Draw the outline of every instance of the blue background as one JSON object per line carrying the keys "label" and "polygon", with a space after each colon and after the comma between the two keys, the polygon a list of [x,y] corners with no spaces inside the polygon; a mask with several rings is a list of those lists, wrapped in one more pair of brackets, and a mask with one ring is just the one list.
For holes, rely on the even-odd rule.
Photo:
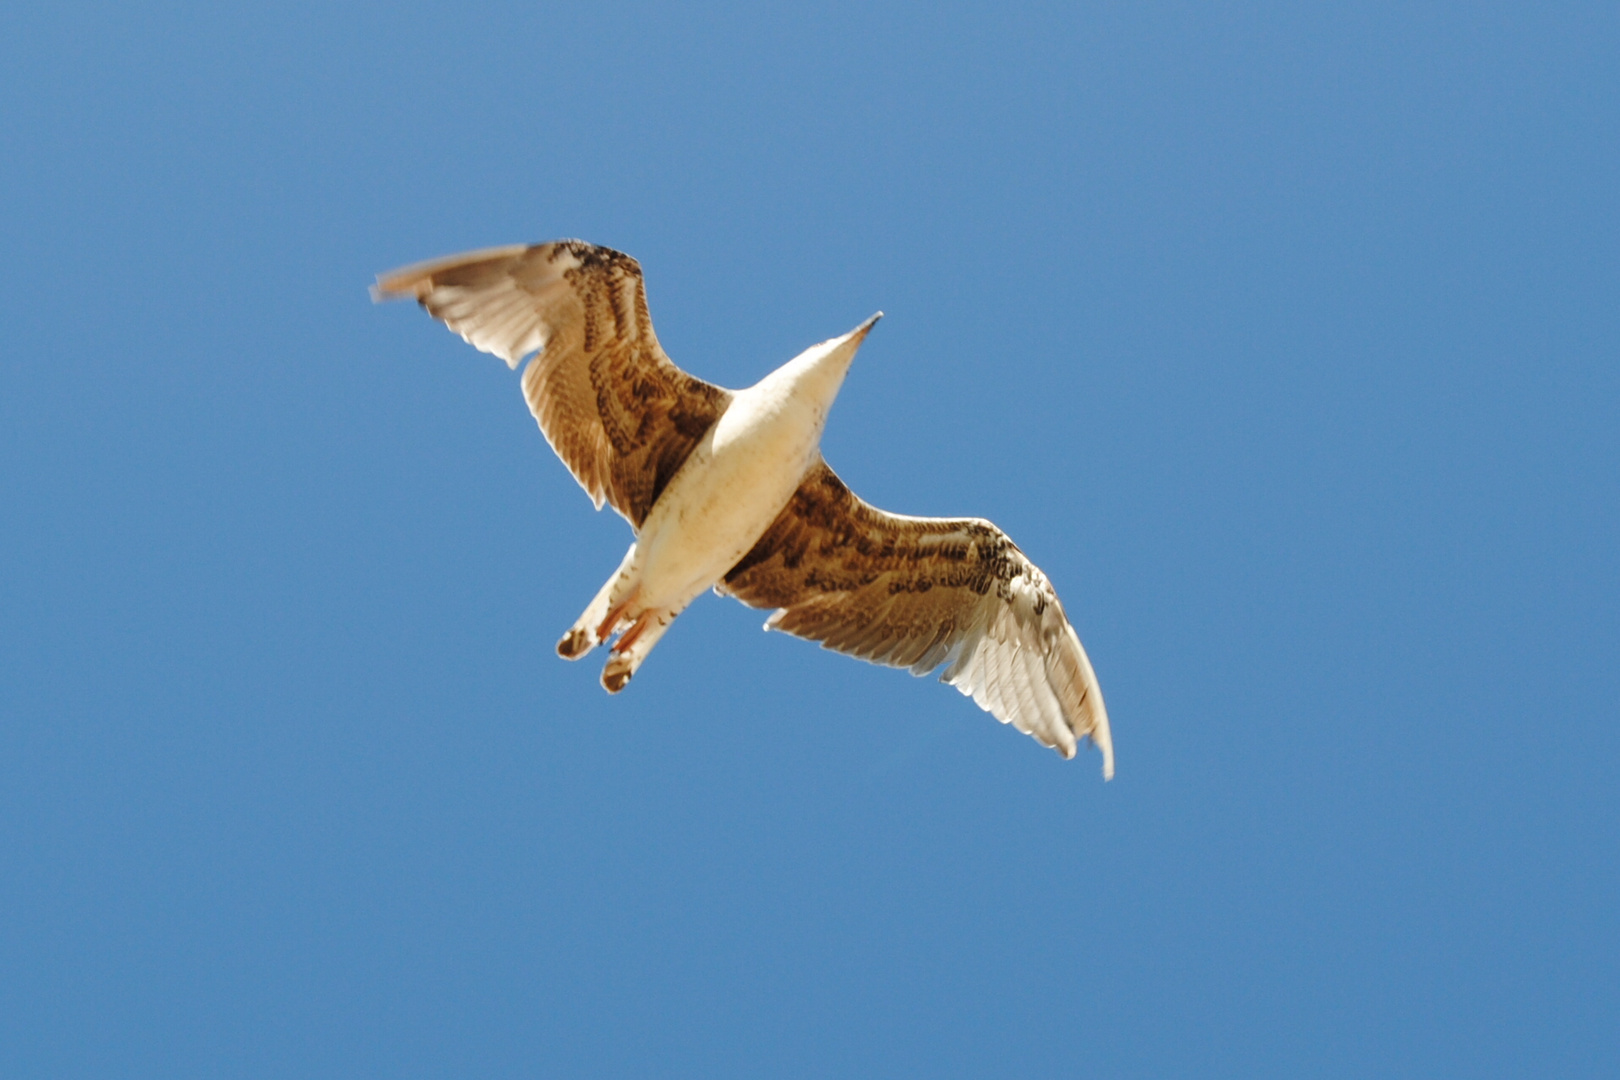
{"label": "blue background", "polygon": [[[1620,1070],[1620,616],[1620,9],[1609,3],[1198,4],[1133,2],[1077,6],[827,5],[811,10],[583,5],[15,5],[0,17],[0,1065],[5,1077],[1056,1076],[1611,1076]],[[591,507],[534,429],[511,374],[408,306],[372,307],[364,292],[376,271],[469,247],[578,235],[639,257],[661,341],[689,371],[734,387],[884,308],[832,414],[824,451],[860,494],[890,510],[992,517],[1056,582],[1099,671],[1113,718],[1120,775],[1105,786],[1094,751],[1066,764],[942,687],[759,632],[762,614],[707,596],[686,613],[621,698],[551,648],[623,553],[629,530]]]}

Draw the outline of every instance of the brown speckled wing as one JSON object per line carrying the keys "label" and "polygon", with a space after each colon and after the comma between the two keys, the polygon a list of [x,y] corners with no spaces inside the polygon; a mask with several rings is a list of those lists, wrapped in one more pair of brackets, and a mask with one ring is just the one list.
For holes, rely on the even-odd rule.
{"label": "brown speckled wing", "polygon": [[543,244],[484,249],[379,275],[375,298],[415,297],[422,307],[480,350],[499,356],[515,369],[529,353],[539,352],[521,376],[524,395],[546,438],[599,508],[605,500],[637,529],[672,476],[728,404],[732,394],[682,371],[665,355],[653,331],[639,263],[619,252],[572,239]]}
{"label": "brown speckled wing", "polygon": [[811,468],[790,502],[748,554],[727,574],[717,589],[753,607],[777,609],[766,626],[822,643],[824,647],[922,675],[948,664],[941,677],[997,717],[1071,758],[1087,736],[1103,753],[1105,778],[1113,775],[1113,755],[1106,709],[1093,669],[1046,576],[996,527],[986,520],[906,517],[881,511],[855,496],[823,461]]}

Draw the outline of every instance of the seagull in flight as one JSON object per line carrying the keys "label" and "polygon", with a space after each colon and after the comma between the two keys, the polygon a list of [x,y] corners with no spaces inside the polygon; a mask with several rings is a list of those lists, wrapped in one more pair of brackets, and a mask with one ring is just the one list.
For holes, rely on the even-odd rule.
{"label": "seagull in flight", "polygon": [[945,666],[940,677],[999,719],[1071,759],[1087,737],[1102,752],[1104,779],[1113,776],[1113,752],[1105,705],[1093,668],[1049,580],[1000,529],[985,519],[910,517],[877,509],[856,496],[823,460],[819,447],[826,418],[856,352],[882,313],[840,336],[812,346],[746,390],[727,390],[690,375],[672,362],[654,335],[639,263],[621,252],[576,240],[482,249],[381,274],[371,292],[375,301],[409,297],[479,350],[502,358],[514,371],[533,353],[521,377],[522,392],[546,439],[598,507],[606,502],[629,522],[636,536],[623,561],[557,645],[560,656],[574,660],[611,641],[601,683],[610,694],[622,690],[678,615],[706,588],[772,612],[765,625],[865,660],[925,675]]}

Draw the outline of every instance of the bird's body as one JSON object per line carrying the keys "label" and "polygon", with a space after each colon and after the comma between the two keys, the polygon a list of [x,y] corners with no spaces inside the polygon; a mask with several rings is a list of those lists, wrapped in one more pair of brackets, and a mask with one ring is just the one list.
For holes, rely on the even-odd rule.
{"label": "bird's body", "polygon": [[639,266],[627,256],[577,240],[474,252],[382,275],[375,297],[412,296],[471,343],[516,367],[532,351],[540,354],[523,373],[525,397],[548,440],[599,506],[608,500],[637,533],[619,568],[557,645],[560,655],[576,659],[618,633],[601,680],[610,693],[621,690],[677,615],[710,586],[752,606],[777,608],[768,624],[834,649],[922,674],[949,663],[943,677],[997,716],[1071,757],[1080,738],[1090,737],[1103,752],[1105,777],[1113,772],[1107,715],[1089,661],[1044,575],[994,526],[981,520],[913,518],[879,512],[854,496],[822,461],[819,445],[826,418],[851,362],[878,315],[849,333],[814,346],[745,390],[729,391],[695,379],[670,363],[652,332]]}
{"label": "bird's body", "polygon": [[702,592],[714,586],[754,545],[783,508],[819,454],[819,443],[827,412],[862,338],[876,320],[875,316],[855,332],[805,352],[752,387],[736,393],[665,487],[641,525],[623,564],[558,647],[566,657],[576,658],[607,637],[614,625],[630,623],[604,673],[604,684],[612,691],[620,690],[673,619]]}

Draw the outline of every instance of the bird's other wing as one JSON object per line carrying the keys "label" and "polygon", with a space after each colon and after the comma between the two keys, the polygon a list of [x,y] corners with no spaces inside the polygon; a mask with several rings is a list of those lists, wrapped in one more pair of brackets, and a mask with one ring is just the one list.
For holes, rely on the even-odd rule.
{"label": "bird's other wing", "polygon": [[716,589],[754,607],[777,609],[765,625],[814,641],[830,649],[922,675],[948,663],[941,677],[995,716],[1071,759],[1081,739],[1089,737],[1102,753],[1105,779],[1113,775],[1113,753],[1106,709],[1093,669],[1048,580],[996,526],[985,520],[907,517],[878,510],[854,495],[823,461],[812,467],[785,509]]}
{"label": "bird's other wing", "polygon": [[685,373],[667,357],[653,332],[639,263],[619,252],[575,240],[484,249],[380,274],[372,295],[379,300],[410,297],[478,349],[499,356],[514,370],[529,353],[540,353],[523,373],[521,387],[546,439],[599,508],[605,500],[637,529],[675,472],[730,402],[730,392]]}

